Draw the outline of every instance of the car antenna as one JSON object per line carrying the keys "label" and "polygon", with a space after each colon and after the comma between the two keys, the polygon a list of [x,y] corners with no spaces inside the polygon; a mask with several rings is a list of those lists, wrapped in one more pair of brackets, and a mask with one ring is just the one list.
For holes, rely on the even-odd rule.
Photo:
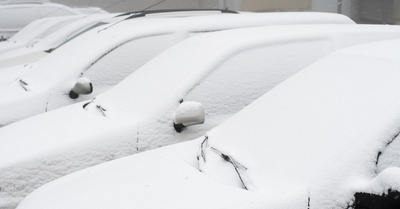
{"label": "car antenna", "polygon": [[154,7],[155,6],[164,2],[165,1],[167,0],[162,0],[158,2],[140,11],[141,12],[143,12],[149,9]]}
{"label": "car antenna", "polygon": [[[112,7],[116,5],[124,2],[128,0],[122,0],[120,1],[119,1],[112,3],[108,5],[103,8],[100,8],[99,10],[87,15],[82,18],[85,18],[91,16],[91,15],[99,13],[101,11],[103,10],[101,9],[105,10]],[[90,0],[89,4],[88,5],[88,6],[92,6],[91,5],[92,0]]]}
{"label": "car antenna", "polygon": [[[128,19],[130,19],[131,16],[129,15],[128,17],[116,22],[113,24],[109,25],[109,26],[98,31],[99,34],[102,31],[107,30],[107,29],[116,25]],[[167,0],[162,0],[138,12],[133,12],[130,14],[143,12],[161,3],[166,1]]]}
{"label": "car antenna", "polygon": [[[80,34],[77,34],[75,35],[71,38],[69,38],[67,39],[57,46],[56,47],[45,50],[44,52],[49,53],[50,53],[56,49],[63,45],[67,42],[74,38],[78,35]],[[128,1],[126,0],[123,0],[110,4],[103,8],[103,9],[107,9],[116,5],[123,2]],[[87,18],[88,17],[94,14],[96,14],[102,10],[100,8],[99,10],[87,15],[80,18],[81,19]],[[90,5],[91,5],[92,0],[89,0],[91,1],[87,4]],[[1,38],[0,41],[1,43]]]}

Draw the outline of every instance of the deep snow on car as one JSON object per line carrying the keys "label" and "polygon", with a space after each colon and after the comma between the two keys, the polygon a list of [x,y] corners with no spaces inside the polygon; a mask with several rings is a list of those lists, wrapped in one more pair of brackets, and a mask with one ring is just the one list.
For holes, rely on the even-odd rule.
{"label": "deep snow on car", "polygon": [[[86,167],[135,153],[195,138],[219,124],[275,86],[308,65],[334,50],[356,44],[397,37],[400,32],[396,27],[364,25],[288,25],[229,30],[191,37],[165,51],[140,68],[113,88],[91,100],[82,102],[24,120],[1,128],[0,133],[0,185],[2,189],[0,199],[15,205],[28,193],[42,184],[66,174]],[[21,88],[21,93],[28,93]]]}
{"label": "deep snow on car", "polygon": [[[52,53],[34,63],[0,70],[0,116],[0,127],[27,117],[52,110],[70,104],[90,99],[107,90],[122,80],[142,65],[169,47],[189,37],[204,33],[236,28],[272,25],[303,24],[319,23],[324,24],[355,24],[352,20],[342,15],[319,13],[264,13],[254,14],[250,13],[240,14],[224,13],[220,15],[211,14],[193,17],[188,12],[169,14],[154,14],[149,11],[124,15],[123,20],[98,27],[83,34],[71,41],[52,51]],[[87,78],[83,81],[91,81],[92,91],[79,92],[71,91],[76,84],[81,85],[81,77]]]}
{"label": "deep snow on car", "polygon": [[[399,204],[398,196],[400,189],[400,162],[399,158],[400,142],[400,96],[400,39],[354,46],[335,52],[311,65],[273,89],[213,130],[204,136],[195,140],[141,153],[92,167],[61,178],[45,185],[33,192],[19,205],[18,209],[47,208],[105,209],[112,208],[229,208],[283,208],[316,208],[398,208]],[[370,200],[368,205],[363,205],[365,198]]]}

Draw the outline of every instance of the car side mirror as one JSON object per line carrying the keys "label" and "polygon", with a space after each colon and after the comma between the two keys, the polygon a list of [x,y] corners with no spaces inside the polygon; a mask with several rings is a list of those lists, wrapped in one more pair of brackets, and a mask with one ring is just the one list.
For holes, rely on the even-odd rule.
{"label": "car side mirror", "polygon": [[205,120],[205,113],[203,105],[201,103],[197,102],[187,101],[189,102],[183,102],[179,105],[174,117],[174,127],[177,132],[181,132],[184,127],[200,124],[203,124]]}
{"label": "car side mirror", "polygon": [[78,79],[78,80],[73,87],[70,92],[69,95],[71,99],[75,99],[79,97],[79,95],[83,94],[83,95],[92,93],[93,91],[93,86],[91,81],[87,78],[82,77]]}

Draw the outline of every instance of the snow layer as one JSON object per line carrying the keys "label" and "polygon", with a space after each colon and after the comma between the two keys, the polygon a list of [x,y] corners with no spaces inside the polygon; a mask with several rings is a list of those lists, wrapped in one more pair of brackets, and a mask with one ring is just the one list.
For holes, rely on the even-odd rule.
{"label": "snow layer", "polygon": [[[387,42],[380,45],[367,45],[331,55],[308,68],[273,90],[209,134],[209,146],[219,150],[247,168],[243,175],[250,190],[271,193],[277,193],[305,187],[309,189],[311,201],[310,208],[343,208],[352,201],[353,193],[360,183],[376,177],[376,164],[378,153],[385,149],[386,145],[399,131],[400,100],[396,95],[400,92],[399,80],[400,72],[398,68],[400,61],[399,53],[400,40],[394,42]],[[206,174],[218,176],[220,169],[212,162],[220,159],[209,158],[204,169]],[[206,154],[213,152],[209,147]],[[387,173],[380,178],[386,179]],[[399,182],[397,178],[391,181]],[[398,183],[392,185],[398,187]]]}
{"label": "snow layer", "polygon": [[[14,65],[23,64],[29,64],[34,62],[40,59],[49,54],[49,52],[46,53],[45,51],[54,49],[76,36],[95,26],[98,26],[98,23],[102,20],[113,16],[109,14],[100,14],[102,15],[80,16],[73,16],[69,19],[63,18],[66,20],[60,19],[50,20],[52,24],[42,32],[50,33],[43,37],[37,36],[32,40],[19,47],[13,48],[15,49],[6,48],[3,53],[0,54],[0,68]],[[22,56],[27,56],[36,54],[38,53],[44,54],[41,56],[36,56],[29,59]],[[15,61],[10,64],[10,60]],[[7,65],[3,64],[8,61]]]}
{"label": "snow layer", "polygon": [[391,189],[400,189],[399,167],[388,168],[376,173],[378,152],[387,153],[387,144],[400,132],[400,100],[397,96],[400,92],[400,40],[395,40],[352,47],[332,54],[308,67],[270,91],[221,125],[208,133],[206,137],[142,153],[106,163],[74,173],[47,184],[33,192],[19,205],[18,209],[41,208],[74,208],[78,209],[91,208],[161,208],[248,208],[346,208],[352,201],[354,192],[359,191],[373,192],[379,194]]}
{"label": "snow layer", "polygon": [[[83,14],[83,13],[61,4],[50,3],[42,4],[30,4],[29,2],[22,4],[6,4],[0,5],[0,9],[4,11],[9,11],[3,13],[1,21],[1,26],[0,30],[2,34],[5,38],[8,38],[16,33],[25,26],[33,21],[44,17],[65,16]],[[25,14],[23,10],[28,11],[29,15]]]}
{"label": "snow layer", "polygon": [[45,18],[39,19],[32,22],[26,26],[8,40],[4,42],[0,43],[0,56],[6,54],[9,50],[31,45],[35,43],[36,41],[41,40],[53,32],[83,16],[75,15],[67,16]]}
{"label": "snow layer", "polygon": [[[182,144],[178,144],[170,149],[169,148],[141,153],[132,158],[130,157],[93,167],[61,179],[44,186],[25,199],[17,208],[52,208],[56,207],[60,209],[67,208],[117,208],[121,209],[128,208],[175,208],[179,209],[190,208],[213,208],[256,208],[261,205],[254,201],[254,197],[265,202],[265,198],[254,193],[225,185],[201,173],[194,167],[196,155],[201,139]],[[303,193],[274,196],[275,201],[269,201],[267,205],[277,208],[305,208],[307,204],[307,196]],[[38,197],[42,200],[40,204],[33,204]],[[292,201],[282,204],[281,199]],[[130,164],[135,166],[126,166]]]}
{"label": "snow layer", "polygon": [[[16,80],[15,84],[5,89],[0,89],[0,97],[5,99],[0,102],[0,126],[8,124],[21,119],[66,105],[93,98],[119,82],[142,65],[165,49],[186,38],[197,34],[234,28],[268,25],[285,24],[333,23],[353,25],[353,21],[342,15],[318,13],[262,13],[258,14],[230,14],[183,18],[179,17],[159,18],[154,17],[131,19],[115,24],[106,25],[90,31],[67,43],[39,61],[23,67],[29,68],[28,73],[0,83],[7,83]],[[95,81],[93,93],[75,100],[68,98],[68,93],[78,78],[83,76],[92,77]],[[30,92],[21,94],[21,80],[29,86]],[[121,45],[129,47],[130,51],[121,49],[116,56],[110,55]],[[108,58],[110,65],[102,63],[103,58]],[[18,114],[14,114],[18,109],[26,110]],[[4,78],[0,70],[0,79]]]}
{"label": "snow layer", "polygon": [[[261,47],[275,51],[277,59],[271,63],[291,63],[290,71],[282,70],[279,65],[270,66],[252,76],[263,80],[266,75],[273,75],[267,80],[254,82],[248,77],[234,76],[230,78],[232,83],[239,79],[240,85],[252,86],[257,84],[265,92],[306,65],[335,49],[366,41],[396,37],[400,32],[396,27],[384,26],[329,25],[313,26],[302,26],[274,26],[218,32],[193,37],[164,52],[141,68],[115,87],[90,102],[85,102],[54,111],[13,124],[0,129],[0,186],[0,202],[11,202],[15,205],[28,193],[42,184],[73,171],[113,159],[150,149],[195,138],[236,112],[259,96],[253,92],[254,87],[248,89],[242,95],[240,90],[236,103],[229,104],[234,108],[226,110],[227,103],[218,106],[212,111],[208,112],[208,118],[204,126],[191,127],[179,134],[172,127],[174,114],[181,100],[206,77],[213,77],[214,71],[218,66],[230,66],[226,59],[238,55],[243,51],[257,51]],[[40,91],[35,91],[36,85],[26,85],[20,81],[19,86],[19,94],[45,98],[46,94]],[[12,114],[21,114],[36,108],[44,107],[27,102],[27,107],[22,108]],[[211,85],[200,94],[199,98],[210,95],[214,87]],[[247,72],[249,65],[240,65],[235,70]],[[258,53],[260,60],[269,59],[271,54]],[[289,62],[284,55],[290,54],[294,52],[296,58]],[[309,47],[316,43],[326,50]],[[27,78],[21,81],[31,84]],[[359,38],[358,34],[362,34],[364,38]],[[224,93],[231,93],[228,88]],[[233,76],[238,72],[232,71]],[[218,73],[214,78],[220,77]],[[215,116],[211,118],[213,111]]]}

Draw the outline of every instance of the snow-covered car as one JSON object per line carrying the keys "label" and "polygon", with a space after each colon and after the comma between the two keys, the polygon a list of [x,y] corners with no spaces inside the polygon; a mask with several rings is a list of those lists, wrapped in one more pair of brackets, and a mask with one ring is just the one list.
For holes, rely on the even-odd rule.
{"label": "snow-covered car", "polygon": [[113,88],[91,100],[72,105],[32,117],[0,128],[0,188],[0,202],[16,204],[30,191],[49,181],[74,171],[107,161],[151,149],[196,138],[222,122],[276,85],[323,56],[339,48],[370,41],[398,37],[400,32],[389,26],[355,25],[289,25],[230,30],[205,34],[189,38],[168,49],[144,65]]}
{"label": "snow-covered car", "polygon": [[390,40],[351,47],[336,52],[311,65],[270,91],[206,135],[195,140],[141,153],[92,167],[72,174],[45,185],[33,192],[19,205],[18,209],[58,209],[159,208],[244,208],[248,209],[263,208],[319,209],[324,208],[338,209],[355,208],[399,208],[400,174],[400,123],[400,40]]}
{"label": "snow-covered car", "polygon": [[17,32],[22,28],[31,22],[37,19],[48,17],[57,16],[65,16],[70,15],[83,14],[83,13],[61,4],[50,3],[48,0],[30,0],[26,1],[14,0],[9,0],[0,4],[0,39],[7,39],[13,35]]}
{"label": "snow-covered car", "polygon": [[[322,13],[273,13],[241,14],[207,15],[197,16],[197,12],[176,12],[167,16],[146,11],[138,13],[126,14],[123,20],[98,27],[84,33],[54,50],[52,48],[52,53],[32,64],[0,69],[0,76],[0,127],[21,119],[66,105],[93,98],[98,94],[112,87],[149,60],[167,48],[189,37],[204,33],[236,28],[272,25],[321,23],[326,24],[332,23],[355,25],[353,21],[342,15]],[[93,86],[93,91],[79,92],[72,90],[77,85]],[[195,13],[195,17],[190,16]]]}
{"label": "snow-covered car", "polygon": [[[107,24],[109,20],[116,15],[108,14],[96,14],[92,15],[79,15],[48,18],[43,22],[42,19],[38,20],[41,28],[35,27],[39,23],[34,22],[27,26],[27,31],[22,31],[24,35],[29,31],[33,31],[38,35],[33,37],[32,34],[28,34],[28,38],[22,37],[18,33],[7,41],[1,43],[0,44],[0,69],[17,65],[24,65],[32,63],[50,54],[51,51],[56,48],[84,32],[99,26]],[[24,39],[31,39],[28,41],[24,41]],[[23,41],[17,39],[21,37]],[[48,24],[40,24],[44,22]],[[2,43],[5,45],[1,46]]]}
{"label": "snow-covered car", "polygon": [[29,24],[20,30],[14,35],[6,41],[0,42],[0,53],[3,53],[13,49],[21,47],[27,44],[36,40],[39,40],[47,36],[53,32],[68,24],[74,20],[79,18],[79,15],[72,15],[70,16],[65,16],[55,17],[43,18],[33,21]]}

